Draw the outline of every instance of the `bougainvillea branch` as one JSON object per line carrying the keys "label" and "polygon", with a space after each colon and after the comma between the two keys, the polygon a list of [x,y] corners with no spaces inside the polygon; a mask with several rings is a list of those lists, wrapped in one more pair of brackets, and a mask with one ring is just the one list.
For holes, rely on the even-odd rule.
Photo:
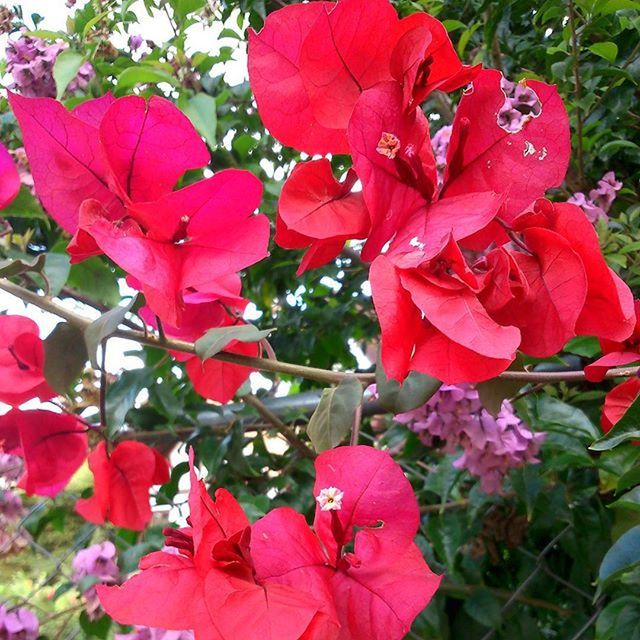
{"label": "bougainvillea branch", "polygon": [[[355,375],[363,382],[372,384],[375,380],[375,373],[352,373],[333,371],[270,359],[225,353],[213,355],[214,359],[247,366],[263,371],[287,374],[326,383],[337,383],[349,375]],[[0,288],[26,302],[51,313],[82,329],[91,325],[91,320],[64,307],[49,297],[40,295],[2,278]],[[498,375],[499,379],[520,381],[524,384],[529,383],[579,383],[587,380],[583,370],[574,371],[506,371]],[[194,343],[170,338],[161,339],[153,334],[130,329],[118,329],[111,335],[147,346],[191,354],[196,354]],[[637,375],[640,370],[640,366],[610,368],[603,379],[612,379]]]}

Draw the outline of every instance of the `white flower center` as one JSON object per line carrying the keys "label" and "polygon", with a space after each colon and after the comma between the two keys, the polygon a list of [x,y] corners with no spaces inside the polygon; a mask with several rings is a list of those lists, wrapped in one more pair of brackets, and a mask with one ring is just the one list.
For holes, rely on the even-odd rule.
{"label": "white flower center", "polygon": [[316,499],[322,511],[340,510],[342,506],[342,501],[345,493],[336,487],[328,487],[323,489],[322,489]]}

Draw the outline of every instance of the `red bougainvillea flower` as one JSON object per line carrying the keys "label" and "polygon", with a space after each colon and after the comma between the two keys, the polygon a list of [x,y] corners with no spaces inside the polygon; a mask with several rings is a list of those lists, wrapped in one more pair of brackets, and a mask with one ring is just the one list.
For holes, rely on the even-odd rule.
{"label": "red bougainvillea flower", "polygon": [[329,160],[322,159],[297,165],[284,185],[279,200],[275,241],[280,246],[291,249],[308,248],[298,270],[298,274],[326,263],[335,258],[342,250],[346,240],[364,238],[368,235],[371,223],[362,195],[351,191],[357,179],[356,173],[350,170],[342,183],[334,178]]}
{"label": "red bougainvillea flower", "polygon": [[5,147],[0,142],[0,210],[5,208],[17,197],[21,184],[20,177],[16,166],[11,156]]}
{"label": "red bougainvillea flower", "polygon": [[419,268],[401,269],[387,256],[379,256],[371,266],[370,277],[374,302],[382,333],[382,362],[387,376],[402,381],[411,369],[431,375],[448,384],[489,379],[504,371],[514,359],[521,339],[520,331],[515,326],[502,326],[492,318],[478,297],[481,289],[481,279],[468,266],[457,244],[452,240],[445,250]]}
{"label": "red bougainvillea flower", "polygon": [[[472,192],[495,191],[506,195],[506,201],[500,217],[509,222],[549,189],[560,185],[565,176],[570,155],[570,131],[567,112],[555,86],[532,80],[522,81],[519,86],[530,90],[530,99],[521,103],[514,101],[510,96],[511,83],[507,82],[498,70],[483,70],[472,82],[468,90],[464,92],[455,116],[445,175],[444,197]],[[518,126],[509,126],[501,117],[505,104],[518,115]]]}
{"label": "red bougainvillea flower", "polygon": [[[441,192],[437,193],[437,175],[427,119],[420,110],[407,110],[402,87],[397,83],[381,84],[364,92],[358,102],[349,125],[348,134],[355,169],[362,182],[364,199],[371,214],[372,230],[362,255],[365,260],[372,260],[397,232],[402,238],[428,244],[436,253],[447,240],[449,232],[429,220],[438,214],[431,210],[435,201],[450,202],[447,219],[455,238],[461,240],[485,228],[496,215],[509,222],[550,188],[558,185],[564,177],[569,159],[569,125],[567,113],[555,88],[540,82],[530,82],[527,86],[532,98],[540,106],[536,117],[520,118],[520,128],[503,129],[497,115],[506,98],[501,82],[505,80],[498,71],[483,70],[464,93],[455,117]],[[470,204],[479,197],[488,199],[493,194],[502,194],[498,207],[475,209],[448,198],[457,197]],[[457,206],[464,217],[458,224]]]}
{"label": "red bougainvillea flower", "polygon": [[[171,355],[177,360],[185,363],[186,372],[196,392],[204,397],[223,403],[229,402],[254,370],[249,367],[211,358],[203,361],[198,357],[182,352],[172,351]],[[247,301],[241,299],[238,295],[225,304],[218,301],[210,302],[186,302],[182,316],[182,326],[179,328],[164,324],[163,329],[166,336],[193,342],[202,336],[208,329],[224,327],[239,324],[245,324],[240,315],[246,306]],[[255,357],[259,357],[262,351],[259,343],[245,343],[234,340],[225,347],[224,352]],[[140,310],[140,314],[151,326],[156,326],[156,321],[149,307],[145,307]]]}
{"label": "red bougainvillea flower", "polygon": [[14,315],[0,316],[0,401],[13,406],[17,406],[31,399],[36,398],[43,400],[49,399],[55,395],[45,380],[43,372],[44,356],[43,343],[39,336],[39,329],[34,321],[26,317]]}
{"label": "red bougainvillea flower", "polygon": [[621,341],[617,338],[600,340],[601,349],[604,355],[592,363],[586,366],[584,370],[586,379],[593,382],[599,382],[603,380],[608,370],[611,368],[630,365],[633,363],[640,361],[640,300],[635,300],[634,304],[635,312],[635,325],[632,334],[626,339]]}
{"label": "red bougainvillea flower", "polygon": [[338,625],[334,618],[326,585],[290,585],[265,583],[257,579],[252,548],[252,531],[248,520],[237,501],[224,489],[217,489],[214,501],[208,494],[204,484],[196,479],[191,454],[190,527],[183,529],[165,529],[166,545],[173,548],[173,552],[155,552],[140,559],[141,572],[119,587],[97,586],[98,594],[107,613],[122,624],[138,624],[169,629],[194,629],[197,640],[262,640],[267,637],[282,640],[333,640],[337,635]]}
{"label": "red bougainvillea flower", "polygon": [[260,33],[249,32],[249,76],[262,120],[271,133],[284,144],[309,153],[346,153],[350,150],[346,137],[346,130],[355,105],[362,91],[383,82],[395,79],[403,83],[407,101],[416,104],[422,101],[435,89],[450,91],[466,84],[480,68],[463,67],[443,25],[430,16],[416,15],[400,20],[389,0],[341,0],[337,2],[313,2],[288,6],[269,14]]}
{"label": "red bougainvillea flower", "polygon": [[154,449],[136,441],[125,441],[116,445],[110,454],[105,443],[102,440],[89,456],[89,467],[94,476],[94,492],[91,498],[77,500],[76,511],[88,521],[97,524],[110,522],[116,526],[136,531],[143,530],[149,522],[152,515],[149,499],[149,490],[152,485],[163,484],[169,481],[169,466],[167,461]]}
{"label": "red bougainvillea flower", "polygon": [[[640,393],[640,378],[635,376],[616,386],[610,391],[606,395],[601,417],[601,424],[602,428],[605,433],[609,432],[614,425],[622,418],[631,405],[637,398]],[[640,442],[635,441],[634,444],[638,445]]]}
{"label": "red bougainvillea flower", "polygon": [[289,508],[278,508],[254,524],[252,542],[257,577],[267,583],[320,585],[327,582],[333,597],[341,626],[339,640],[398,640],[406,636],[414,619],[430,600],[437,589],[441,579],[430,571],[414,541],[419,524],[419,508],[411,487],[400,468],[387,453],[368,447],[339,447],[321,454],[316,461],[314,535],[302,516]]}
{"label": "red bougainvillea flower", "polygon": [[0,451],[22,457],[25,465],[25,472],[18,485],[30,495],[53,497],[63,489],[86,458],[88,445],[85,425],[72,415],[56,413],[44,410],[35,410],[23,411],[15,409],[0,417]]}
{"label": "red bougainvillea flower", "polygon": [[266,256],[269,228],[267,217],[252,215],[260,203],[261,185],[248,171],[228,170],[173,192],[176,182],[188,170],[205,166],[210,159],[206,146],[189,120],[168,100],[154,96],[149,99],[131,96],[115,100],[109,96],[87,103],[70,114],[61,104],[49,99],[30,99],[11,94],[10,101],[21,126],[37,192],[51,216],[65,229],[76,234],[69,248],[74,262],[102,251],[136,279],[155,313],[169,324],[179,325],[185,294],[196,291],[215,299],[222,297],[229,276]]}
{"label": "red bougainvillea flower", "polygon": [[452,237],[445,249],[432,258],[425,244],[417,242],[410,251],[408,245],[394,242],[388,254],[375,259],[370,274],[374,302],[382,330],[382,359],[387,375],[402,381],[410,369],[434,376],[448,384],[488,379],[502,372],[514,358],[517,349],[535,357],[546,357],[556,353],[575,335],[593,335],[610,340],[630,335],[635,321],[631,291],[607,266],[599,248],[597,234],[577,206],[538,200],[532,209],[520,215],[507,227],[511,242],[470,261]]}

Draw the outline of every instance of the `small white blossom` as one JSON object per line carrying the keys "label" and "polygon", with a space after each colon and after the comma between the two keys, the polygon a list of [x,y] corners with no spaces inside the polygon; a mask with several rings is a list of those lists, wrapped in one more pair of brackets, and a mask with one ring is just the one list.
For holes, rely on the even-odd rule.
{"label": "small white blossom", "polygon": [[321,490],[319,494],[316,498],[317,503],[319,504],[322,511],[340,510],[342,506],[342,500],[344,496],[344,492],[335,487],[328,487]]}

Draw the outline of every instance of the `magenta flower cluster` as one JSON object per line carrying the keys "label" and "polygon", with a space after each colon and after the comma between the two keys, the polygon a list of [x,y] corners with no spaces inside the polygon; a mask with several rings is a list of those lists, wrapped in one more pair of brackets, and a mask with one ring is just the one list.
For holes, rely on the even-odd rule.
{"label": "magenta flower cluster", "polygon": [[467,385],[443,385],[437,393],[423,406],[412,411],[396,415],[395,420],[406,425],[420,436],[421,440],[428,446],[432,446],[437,442],[442,445],[445,452],[452,453],[461,447],[464,454],[453,463],[456,468],[468,470],[471,474],[480,478],[482,490],[488,493],[498,493],[502,488],[503,478],[510,469],[537,462],[536,456],[546,433],[533,433],[514,412],[512,405],[505,399],[498,414],[494,416],[482,406],[477,390]]}
{"label": "magenta flower cluster", "polygon": [[193,640],[195,635],[190,631],[169,631],[155,628],[136,626],[131,634],[115,634],[115,640]]}
{"label": "magenta flower cluster", "polygon": [[0,638],[3,640],[37,640],[39,633],[39,622],[36,616],[29,609],[22,607],[12,609],[0,604]]}
{"label": "magenta flower cluster", "polygon": [[616,180],[614,171],[608,171],[600,180],[597,187],[589,192],[588,196],[581,192],[577,192],[567,201],[581,207],[591,222],[596,223],[599,219],[608,220],[608,213],[617,196],[617,192],[623,187],[622,182]]}
{"label": "magenta flower cluster", "polygon": [[87,614],[90,619],[96,619],[103,614],[96,592],[95,585],[99,583],[104,584],[114,584],[119,581],[120,573],[116,561],[116,549],[112,542],[107,541],[93,545],[78,552],[72,562],[72,581],[79,586],[84,587],[83,592]]}
{"label": "magenta flower cluster", "polygon": [[[27,36],[23,34],[18,39],[9,41],[6,51],[7,70],[12,76],[14,81],[11,88],[28,97],[56,97],[56,87],[53,75],[53,69],[56,58],[66,48],[66,44],[56,43],[49,44],[40,38]],[[90,63],[86,61],[80,68],[77,75],[68,86],[68,91],[73,92],[80,90],[84,90],[95,73]]]}

